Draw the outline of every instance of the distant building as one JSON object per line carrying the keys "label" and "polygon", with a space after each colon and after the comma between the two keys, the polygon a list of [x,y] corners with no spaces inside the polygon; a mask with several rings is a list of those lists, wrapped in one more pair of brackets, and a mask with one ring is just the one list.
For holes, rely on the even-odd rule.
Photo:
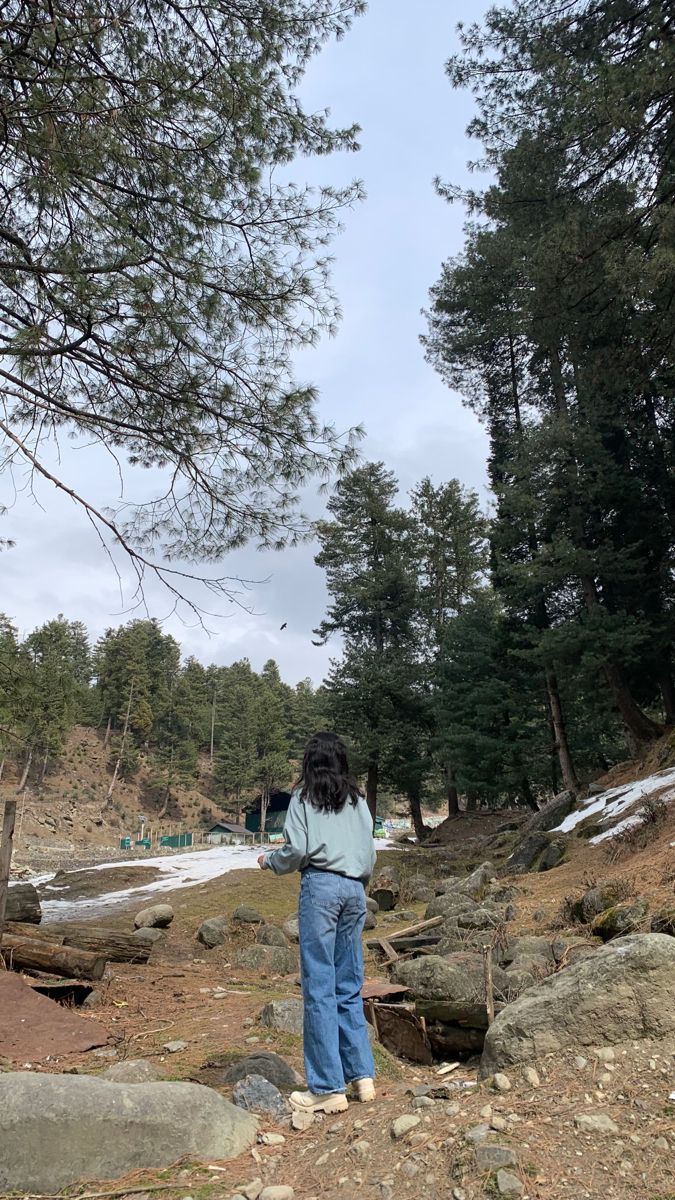
{"label": "distant building", "polygon": [[[286,815],[291,799],[291,792],[280,791],[271,794],[265,822],[265,833],[270,834],[281,834],[284,826]],[[245,821],[246,829],[251,833],[259,833],[261,821],[261,797],[257,797],[252,808],[246,815]]]}
{"label": "distant building", "polygon": [[237,845],[244,844],[248,841],[253,840],[251,832],[244,826],[235,823],[224,821],[219,821],[210,828],[205,838],[210,844],[217,845],[225,844],[230,845]]}

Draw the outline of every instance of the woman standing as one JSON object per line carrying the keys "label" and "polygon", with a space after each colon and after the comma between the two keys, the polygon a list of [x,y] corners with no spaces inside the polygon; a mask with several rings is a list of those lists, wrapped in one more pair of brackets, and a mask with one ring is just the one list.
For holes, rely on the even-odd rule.
{"label": "woman standing", "polygon": [[302,986],[304,1003],[304,1056],[308,1092],[294,1092],[289,1099],[293,1107],[302,1111],[334,1113],[347,1109],[346,1086],[351,1083],[356,1097],[364,1102],[374,1100],[374,1065],[361,996],[363,981],[362,935],[366,916],[365,890],[375,863],[372,818],[367,805],[350,776],[345,745],[334,733],[317,733],[306,745],[301,778],[291,798],[284,829],[285,845],[258,858],[259,866],[279,874],[301,871],[299,923]]}

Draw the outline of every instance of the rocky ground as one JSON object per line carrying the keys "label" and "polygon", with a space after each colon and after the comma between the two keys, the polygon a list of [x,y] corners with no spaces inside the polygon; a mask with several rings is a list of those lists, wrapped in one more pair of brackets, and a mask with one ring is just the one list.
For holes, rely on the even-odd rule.
{"label": "rocky ground", "polygon": [[[521,978],[520,982],[550,989],[533,1006],[540,1044],[526,1061],[493,1062],[485,1079],[478,1058],[465,1060],[448,1073],[398,1060],[377,1044],[378,1098],[372,1106],[351,1103],[347,1114],[316,1119],[306,1128],[294,1129],[277,1097],[254,1096],[253,1105],[269,1104],[268,1114],[262,1113],[256,1142],[231,1161],[195,1166],[192,1157],[162,1172],[139,1172],[113,1186],[86,1188],[151,1200],[157,1186],[180,1199],[304,1200],[345,1197],[473,1200],[500,1195],[545,1200],[564,1198],[674,1200],[675,1177],[675,1022],[665,989],[675,978],[653,961],[607,974],[600,986],[579,973],[587,964],[553,960],[554,945],[592,944],[595,965],[609,954],[614,972],[621,939],[602,948],[589,923],[608,911],[601,903],[612,899],[612,909],[638,909],[640,930],[673,901],[672,827],[665,824],[643,848],[614,862],[580,838],[574,854],[552,871],[506,877],[503,864],[512,848],[490,822],[487,840],[478,820],[459,823],[453,848],[388,852],[402,876],[401,909],[420,918],[435,905],[448,910],[444,958],[459,953],[449,942],[485,932],[453,924],[457,912],[500,912],[512,949],[521,945],[515,970],[537,975],[532,936],[546,940],[551,948],[546,982]],[[296,905],[297,881],[245,870],[161,897],[172,904],[175,920],[158,938],[149,963],[141,967],[112,964],[99,988],[90,1015],[111,1034],[107,1048],[46,1063],[12,1064],[31,1071],[123,1076],[193,1081],[232,1097],[241,1071],[272,1071],[283,1092],[289,1090],[302,1063],[295,947],[282,932]],[[566,1010],[583,1012],[585,1025],[553,1044],[550,1034],[565,1024],[551,1016],[559,980],[578,977],[580,990]],[[465,878],[490,847],[500,879],[467,905]],[[517,1008],[538,990],[511,1003],[510,1055],[519,1039]],[[380,914],[374,936],[391,936],[398,926],[396,914]],[[368,978],[385,978],[381,956],[368,952]],[[112,916],[110,927],[132,929],[134,909]],[[672,938],[639,932],[640,945],[671,945]],[[267,924],[232,917],[241,908],[257,910]],[[420,871],[437,897],[417,900]],[[502,951],[495,969],[509,973],[515,961]],[[211,922],[200,943],[195,934],[205,920]],[[644,1037],[645,1028],[660,1029],[660,1037]],[[653,991],[642,985],[659,971]],[[583,996],[593,993],[595,1008],[588,1009]],[[271,1067],[259,1054],[278,1056]],[[583,899],[589,911],[572,911]],[[271,1002],[291,1000],[279,1010]]]}

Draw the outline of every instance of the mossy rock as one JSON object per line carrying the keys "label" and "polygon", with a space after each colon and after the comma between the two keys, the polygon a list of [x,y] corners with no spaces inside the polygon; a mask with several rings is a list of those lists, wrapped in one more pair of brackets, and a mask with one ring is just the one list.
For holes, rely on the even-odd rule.
{"label": "mossy rock", "polygon": [[651,932],[666,934],[675,937],[675,906],[671,905],[663,908],[652,917],[651,926]]}
{"label": "mossy rock", "polygon": [[614,905],[603,912],[594,919],[591,926],[592,932],[605,941],[628,934],[638,932],[648,912],[648,902],[641,897],[631,905]]}

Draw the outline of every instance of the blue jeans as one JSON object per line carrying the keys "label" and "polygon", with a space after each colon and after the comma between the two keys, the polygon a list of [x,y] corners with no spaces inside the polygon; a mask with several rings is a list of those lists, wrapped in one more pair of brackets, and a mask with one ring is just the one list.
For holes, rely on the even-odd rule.
{"label": "blue jeans", "polygon": [[301,970],[304,1007],[304,1056],[307,1085],[313,1094],[345,1092],[347,1082],[374,1076],[374,1065],[362,1002],[363,970],[362,936],[366,915],[365,889],[360,882],[329,872],[308,868],[302,873],[299,912]]}

